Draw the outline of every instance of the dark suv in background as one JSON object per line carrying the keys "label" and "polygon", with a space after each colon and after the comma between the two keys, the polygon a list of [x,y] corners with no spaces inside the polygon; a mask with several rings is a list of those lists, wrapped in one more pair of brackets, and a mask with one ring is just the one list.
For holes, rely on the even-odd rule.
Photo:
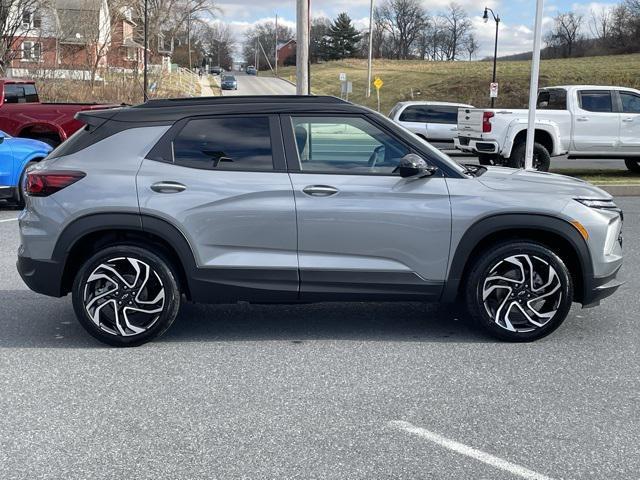
{"label": "dark suv in background", "polygon": [[181,301],[285,303],[331,301],[463,301],[478,324],[495,337],[512,341],[530,341],[549,334],[563,322],[574,301],[590,307],[619,288],[616,276],[622,262],[622,215],[609,194],[580,180],[557,175],[494,167],[462,166],[380,114],[332,97],[278,97],[225,97],[150,101],[140,106],[80,113],[78,117],[86,126],[26,175],[26,207],[20,216],[21,243],[17,266],[25,282],[35,291],[56,297],[71,293],[77,317],[89,333],[104,342],[119,346],[139,345],[163,333],[175,320]]}

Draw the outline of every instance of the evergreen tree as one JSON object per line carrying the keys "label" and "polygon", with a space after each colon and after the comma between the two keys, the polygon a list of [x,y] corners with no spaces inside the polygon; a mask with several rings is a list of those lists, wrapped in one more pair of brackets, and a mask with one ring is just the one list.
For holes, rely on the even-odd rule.
{"label": "evergreen tree", "polygon": [[341,59],[353,57],[357,52],[357,47],[361,37],[360,33],[354,27],[348,14],[343,12],[339,14],[332,24],[328,32],[329,42],[329,53],[332,59]]}

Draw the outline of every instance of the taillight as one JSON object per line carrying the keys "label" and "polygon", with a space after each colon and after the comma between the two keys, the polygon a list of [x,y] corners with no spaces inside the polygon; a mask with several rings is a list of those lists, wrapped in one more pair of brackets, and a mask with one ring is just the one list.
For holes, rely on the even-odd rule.
{"label": "taillight", "polygon": [[492,130],[492,124],[490,120],[495,116],[494,112],[486,111],[483,114],[483,120],[482,124],[483,128],[483,133],[490,133]]}
{"label": "taillight", "polygon": [[27,195],[35,197],[45,197],[57,192],[75,183],[86,176],[85,172],[75,171],[32,171],[27,173],[26,179],[25,190]]}

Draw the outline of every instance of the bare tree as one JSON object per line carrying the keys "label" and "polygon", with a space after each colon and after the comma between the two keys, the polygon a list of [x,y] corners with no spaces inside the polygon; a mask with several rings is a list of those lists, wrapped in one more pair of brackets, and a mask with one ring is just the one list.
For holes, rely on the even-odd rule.
{"label": "bare tree", "polygon": [[0,75],[3,75],[5,71],[10,65],[13,60],[21,57],[23,49],[19,48],[25,38],[39,36],[39,30],[41,26],[41,12],[47,8],[47,3],[40,0],[0,0]]}
{"label": "bare tree", "polygon": [[554,20],[554,27],[547,35],[545,39],[548,46],[562,51],[564,57],[571,57],[574,52],[574,48],[576,44],[581,38],[581,33],[584,17],[574,12],[568,12],[557,15]]}
{"label": "bare tree", "polygon": [[445,21],[448,40],[448,45],[446,59],[454,61],[457,59],[460,52],[464,47],[467,37],[473,27],[470,19],[465,9],[455,2],[450,4],[447,10],[442,17]]}
{"label": "bare tree", "polygon": [[469,33],[465,38],[463,44],[465,49],[469,56],[469,61],[472,61],[475,53],[477,52],[480,46],[473,33]]}
{"label": "bare tree", "polygon": [[603,7],[598,11],[591,9],[590,16],[589,26],[592,37],[601,42],[602,43],[606,43],[610,34],[612,19],[613,17],[611,8]]}
{"label": "bare tree", "polygon": [[374,14],[376,21],[389,36],[393,46],[394,57],[398,59],[406,59],[411,57],[415,43],[424,27],[427,21],[427,13],[419,0],[386,0],[380,7],[376,8]]}
{"label": "bare tree", "polygon": [[[267,64],[263,57],[263,50],[267,57],[271,62],[275,54],[275,42],[276,38],[275,27],[275,22],[267,21],[256,25],[245,33],[245,42],[243,50],[243,57],[248,64],[253,64],[256,52],[256,47],[260,58],[262,58],[264,64]],[[285,25],[278,24],[278,41],[285,42],[293,38],[293,30]]]}
{"label": "bare tree", "polygon": [[194,37],[198,40],[204,51],[204,55],[217,65],[229,70],[233,67],[233,52],[235,48],[235,43],[233,35],[227,25],[219,22],[211,24],[204,24],[199,26],[194,33]]}

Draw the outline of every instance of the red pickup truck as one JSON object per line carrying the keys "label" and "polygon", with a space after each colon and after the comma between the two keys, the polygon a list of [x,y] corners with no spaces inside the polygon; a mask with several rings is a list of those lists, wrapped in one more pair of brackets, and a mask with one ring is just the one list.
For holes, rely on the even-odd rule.
{"label": "red pickup truck", "polygon": [[76,113],[83,110],[103,109],[116,107],[117,105],[66,103],[40,103],[35,81],[27,80],[0,79],[0,129],[12,136],[36,139],[55,147],[84,125],[74,118]]}

